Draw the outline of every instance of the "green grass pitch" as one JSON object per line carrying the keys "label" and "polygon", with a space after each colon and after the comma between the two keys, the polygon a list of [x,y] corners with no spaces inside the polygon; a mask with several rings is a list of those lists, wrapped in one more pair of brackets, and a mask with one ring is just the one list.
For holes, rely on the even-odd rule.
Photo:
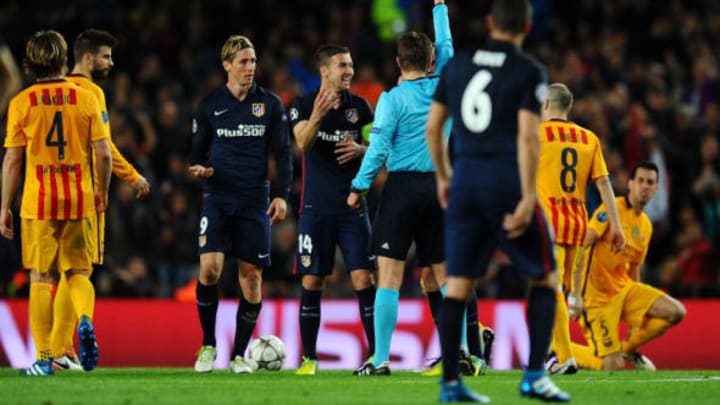
{"label": "green grass pitch", "polygon": [[[125,405],[148,404],[281,404],[286,405],[352,404],[393,405],[437,403],[438,379],[421,376],[412,372],[396,371],[389,377],[353,377],[350,371],[321,371],[315,376],[295,376],[292,371],[271,372],[263,371],[247,375],[234,375],[225,370],[217,370],[208,374],[197,374],[192,369],[142,368],[101,368],[89,373],[64,371],[47,378],[19,376],[17,370],[2,367],[0,371],[0,404],[120,404]],[[632,371],[612,372],[581,371],[578,375],[553,377],[557,384],[572,394],[574,404],[620,405],[625,404],[717,404],[720,397],[720,370],[703,370],[699,371],[660,371],[653,373]],[[464,379],[468,385],[491,398],[493,404],[532,404],[540,401],[519,398],[518,389],[521,371],[489,371],[487,376]]]}

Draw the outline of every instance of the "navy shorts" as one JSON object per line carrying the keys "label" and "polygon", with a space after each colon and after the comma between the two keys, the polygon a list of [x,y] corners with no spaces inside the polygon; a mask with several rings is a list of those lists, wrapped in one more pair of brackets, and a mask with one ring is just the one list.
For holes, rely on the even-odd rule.
{"label": "navy shorts", "polygon": [[199,243],[199,253],[220,252],[231,255],[243,261],[266,267],[270,267],[270,228],[269,217],[266,213],[269,203],[260,204],[256,201],[248,202],[242,199],[215,195],[206,195],[203,199],[202,214],[200,222]]}
{"label": "navy shorts", "polygon": [[470,188],[454,187],[451,191],[449,205],[446,215],[446,229],[447,271],[449,276],[460,276],[474,278],[481,277],[487,270],[493,252],[499,247],[511,258],[515,268],[533,278],[538,278],[555,270],[555,265],[550,228],[539,205],[535,205],[535,210],[530,226],[521,237],[507,240],[506,233],[502,228],[503,215],[514,212],[520,195],[503,195],[480,188]]}
{"label": "navy shorts", "polygon": [[439,204],[434,173],[404,172],[391,172],[385,184],[373,229],[372,245],[374,253],[379,256],[405,261],[411,244],[415,241],[417,261],[424,265],[437,264],[445,261],[444,238],[444,213]]}
{"label": "navy shorts", "polygon": [[370,236],[370,227],[367,208],[364,204],[360,210],[349,210],[345,213],[339,214],[317,214],[305,211],[301,214],[295,268],[295,274],[301,274],[326,275],[331,274],[334,266],[336,244],[340,247],[347,271],[351,271],[359,269],[374,269],[374,258],[371,254],[369,246]]}

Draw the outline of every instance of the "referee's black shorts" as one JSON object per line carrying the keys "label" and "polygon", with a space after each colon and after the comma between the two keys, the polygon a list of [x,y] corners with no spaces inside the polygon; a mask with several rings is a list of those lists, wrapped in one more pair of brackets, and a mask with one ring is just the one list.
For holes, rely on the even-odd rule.
{"label": "referee's black shorts", "polygon": [[416,243],[416,255],[420,263],[433,264],[442,263],[445,259],[444,240],[444,213],[439,204],[437,195],[435,173],[409,172],[390,172],[385,184],[372,231],[372,245],[374,254],[405,261],[412,241]]}

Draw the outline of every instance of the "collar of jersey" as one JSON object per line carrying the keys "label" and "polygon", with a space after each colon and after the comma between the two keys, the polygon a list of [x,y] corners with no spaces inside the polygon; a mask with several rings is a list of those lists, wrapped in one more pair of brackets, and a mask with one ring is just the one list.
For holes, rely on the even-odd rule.
{"label": "collar of jersey", "polygon": [[[241,100],[243,101],[237,100],[241,102],[246,101],[251,97],[254,96],[257,91],[257,83],[253,82],[250,89],[249,89],[247,97],[243,100]],[[222,87],[224,92],[230,97],[236,100],[238,99],[231,93],[226,84],[225,83]]]}

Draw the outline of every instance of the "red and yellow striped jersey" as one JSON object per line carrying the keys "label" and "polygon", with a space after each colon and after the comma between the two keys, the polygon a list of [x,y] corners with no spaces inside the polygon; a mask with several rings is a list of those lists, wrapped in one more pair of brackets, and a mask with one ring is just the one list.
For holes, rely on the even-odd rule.
{"label": "red and yellow striped jersey", "polygon": [[[112,172],[124,182],[128,184],[133,185],[139,179],[140,175],[137,171],[124,157],[117,148],[112,139],[109,139],[112,159]],[[103,90],[90,79],[80,74],[70,74],[66,76],[67,80],[76,84],[79,86],[91,91],[96,97],[103,116],[104,124],[109,128],[109,122],[105,95]],[[98,178],[96,172],[94,178]]]}
{"label": "red and yellow striped jersey", "polygon": [[24,218],[43,220],[64,220],[85,218],[95,213],[91,161],[91,142],[109,137],[109,131],[103,120],[96,98],[92,93],[64,79],[58,79],[38,82],[22,91],[12,99],[9,107],[5,147],[25,147],[25,169],[24,188],[20,216]]}
{"label": "red and yellow striped jersey", "polygon": [[551,223],[555,234],[555,243],[570,245],[581,245],[585,239],[588,215],[585,206],[585,200],[587,185],[589,181],[609,174],[603,157],[599,140],[593,132],[566,120],[554,119],[541,123],[541,148],[536,186],[539,201]]}
{"label": "red and yellow striped jersey", "polygon": [[608,228],[609,219],[605,205],[600,205],[593,215],[588,227],[597,234],[597,241],[586,254],[583,271],[582,286],[583,296],[587,304],[591,305],[607,303],[631,281],[629,271],[633,266],[642,264],[645,260],[648,251],[653,229],[651,222],[645,213],[636,214],[625,196],[616,198],[620,221],[626,240],[626,246],[623,251],[617,254],[613,253]]}

